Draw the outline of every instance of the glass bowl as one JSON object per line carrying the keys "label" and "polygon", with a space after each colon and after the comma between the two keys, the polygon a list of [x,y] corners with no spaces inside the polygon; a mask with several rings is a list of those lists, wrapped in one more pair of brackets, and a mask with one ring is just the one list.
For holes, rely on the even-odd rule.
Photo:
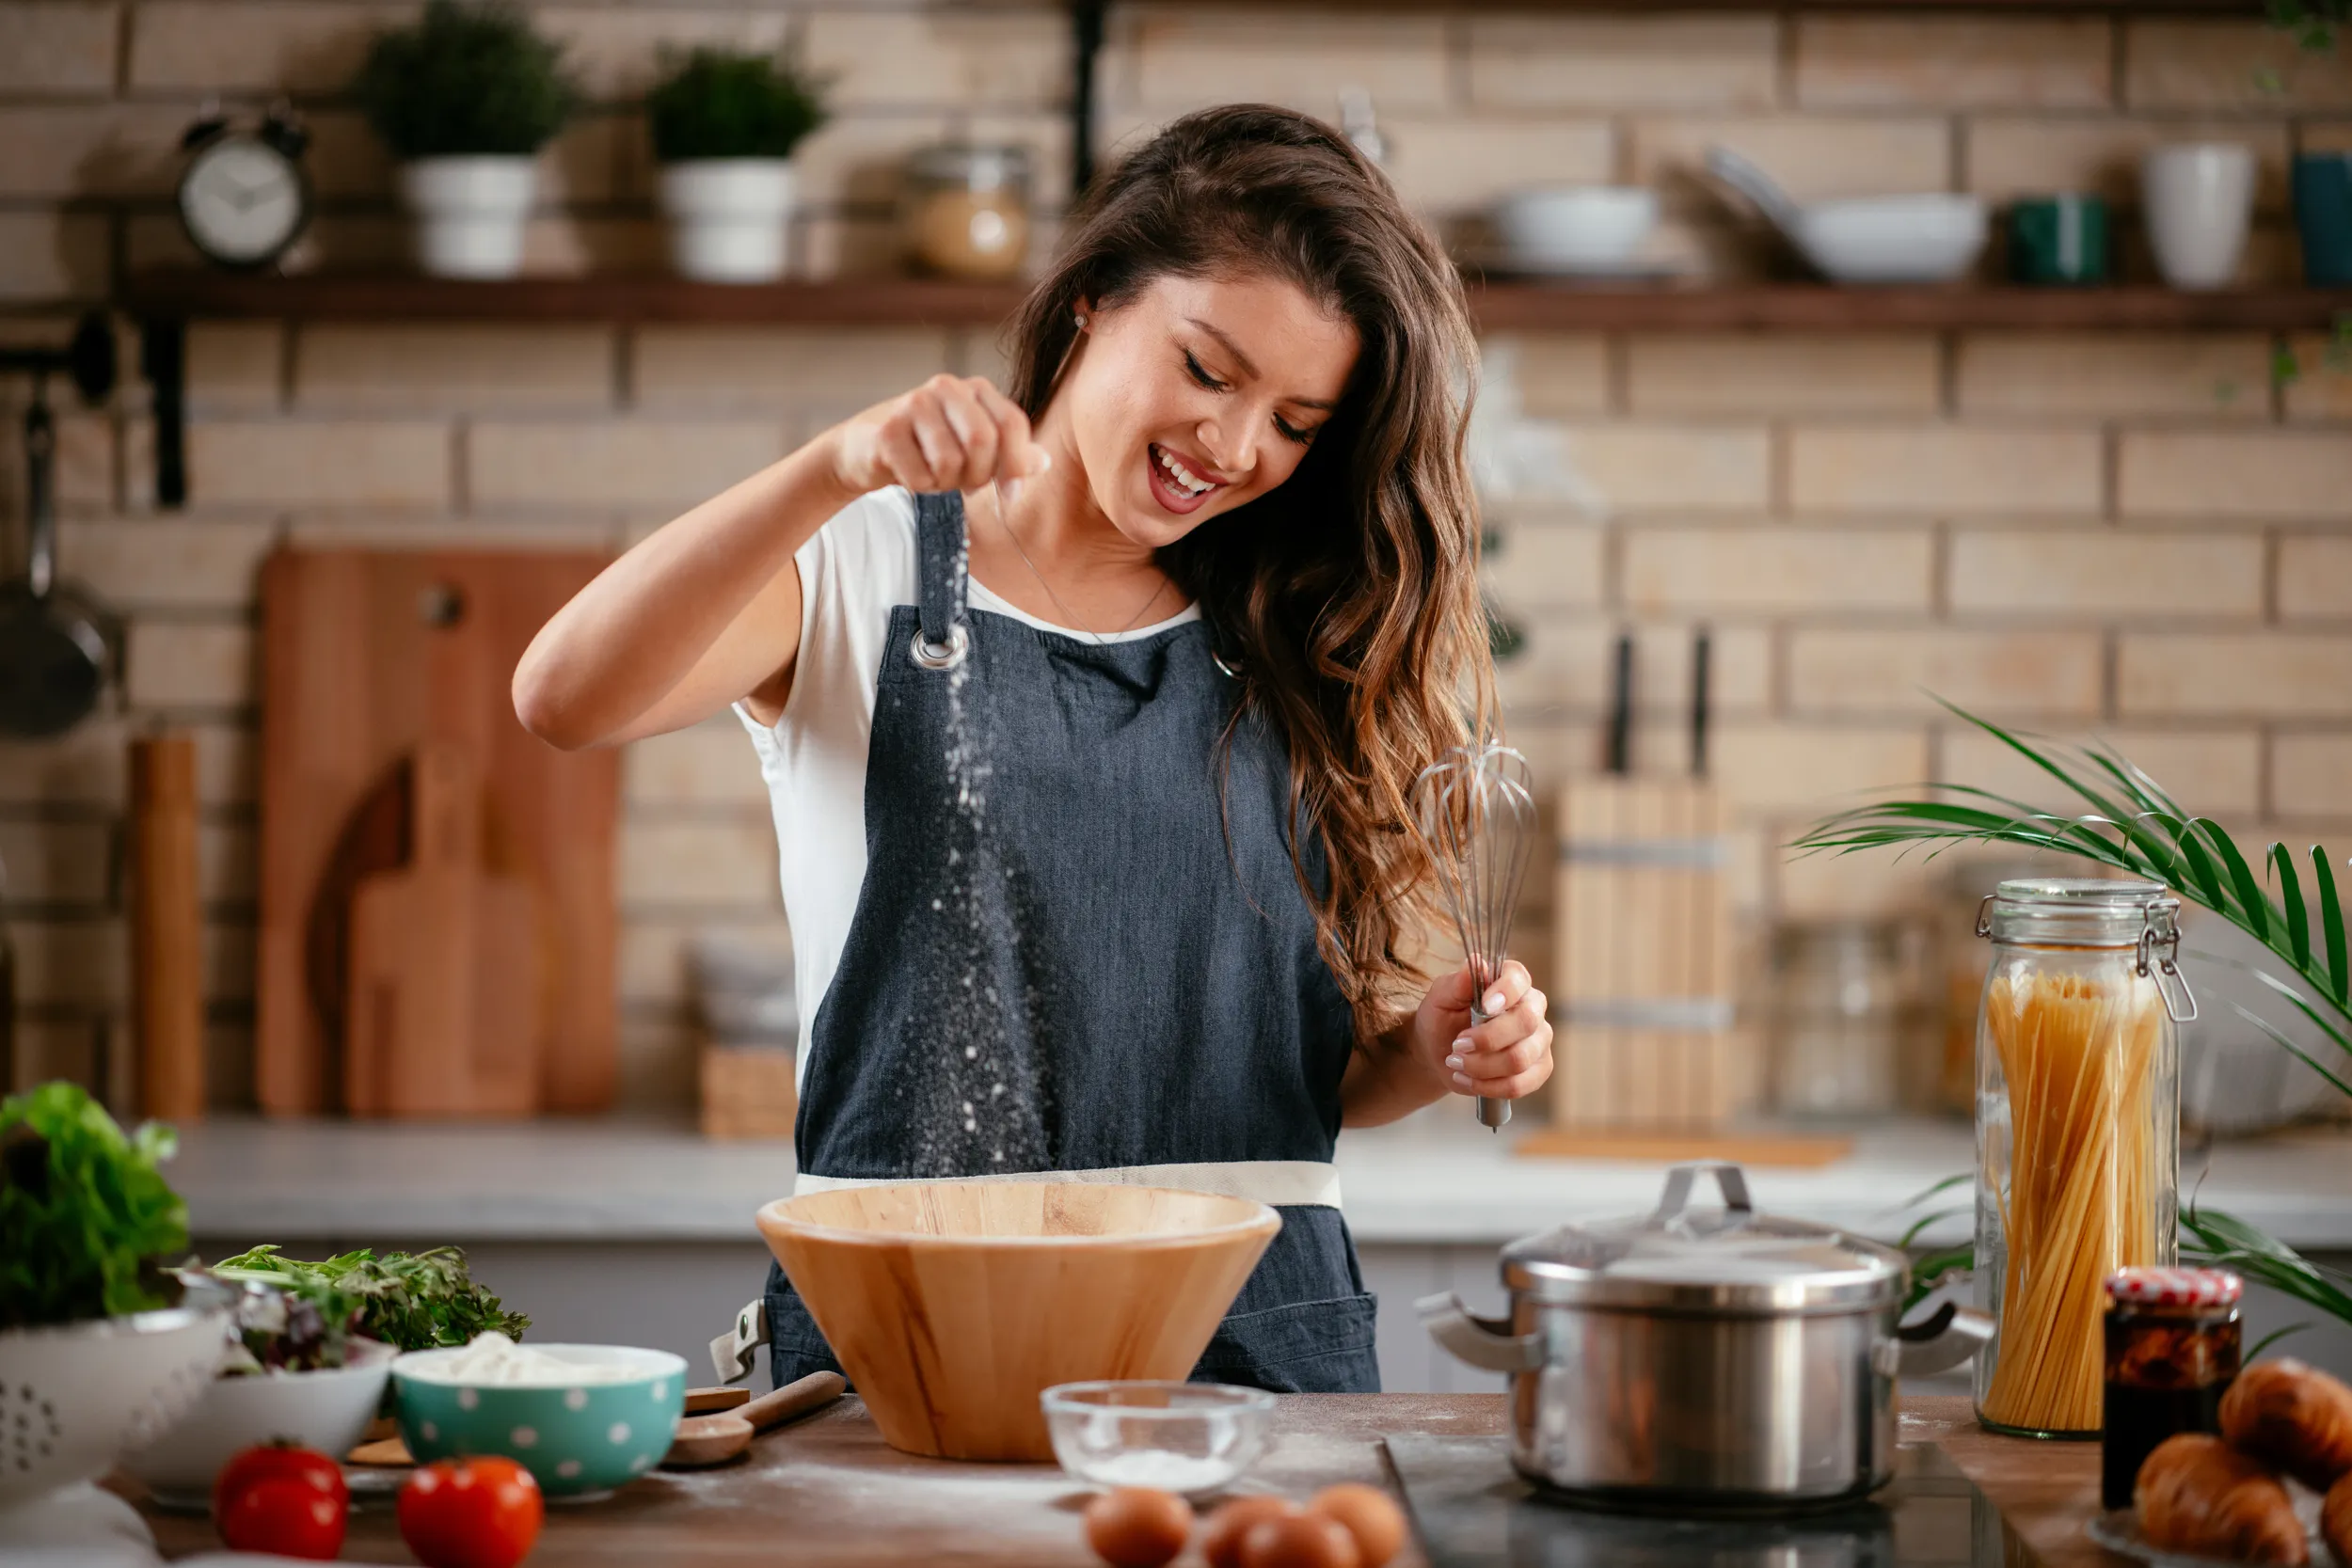
{"label": "glass bowl", "polygon": [[1261,1390],[1222,1385],[1152,1381],[1104,1381],[1064,1384],[1047,1388],[1040,1395],[1056,1456],[1065,1470],[1077,1479],[1102,1486],[1148,1486],[1194,1497],[1215,1492],[1232,1483],[1265,1451],[1274,1397]]}

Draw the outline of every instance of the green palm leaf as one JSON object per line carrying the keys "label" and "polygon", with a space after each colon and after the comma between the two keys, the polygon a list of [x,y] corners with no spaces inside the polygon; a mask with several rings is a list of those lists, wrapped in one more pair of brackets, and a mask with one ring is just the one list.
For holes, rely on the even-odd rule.
{"label": "green palm leaf", "polygon": [[[2188,815],[2152,776],[2111,747],[2069,747],[2015,733],[1937,698],[1951,714],[1994,739],[2064,787],[2090,810],[2071,817],[1969,785],[1939,783],[1922,786],[1939,799],[1883,800],[1833,814],[1797,838],[1791,847],[1801,852],[1851,853],[1865,849],[1931,846],[1931,853],[1964,843],[2003,843],[2060,851],[2163,885],[2249,932],[2278,957],[2310,996],[2265,974],[2276,990],[2348,1052],[2346,1026],[2352,1025],[2352,967],[2342,904],[2329,853],[2323,846],[2310,848],[2318,930],[2290,855],[2275,845],[2265,858],[2278,876],[2281,898],[2275,904],[2230,835],[2214,819]],[[2315,995],[2335,1017],[2326,1017],[2310,998]]]}
{"label": "green palm leaf", "polygon": [[2323,847],[2314,845],[2309,850],[2320,909],[2323,942],[2325,946],[2329,980],[2322,986],[2323,993],[2330,996],[2340,1008],[2352,1002],[2352,970],[2347,964],[2345,919],[2328,854]]}
{"label": "green palm leaf", "polygon": [[2297,966],[2309,970],[2312,954],[2308,916],[2292,856],[2283,844],[2275,842],[2269,847],[2268,857],[2278,875],[2281,905],[2285,913],[2290,949]]}

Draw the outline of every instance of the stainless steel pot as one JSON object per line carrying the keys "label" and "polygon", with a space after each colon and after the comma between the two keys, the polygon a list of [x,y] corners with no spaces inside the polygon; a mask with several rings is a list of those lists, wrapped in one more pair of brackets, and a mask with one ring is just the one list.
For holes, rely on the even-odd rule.
{"label": "stainless steel pot", "polygon": [[[1947,1307],[1916,1327],[1898,1327],[1909,1264],[1899,1251],[1823,1227],[1756,1213],[1739,1165],[1709,1162],[1673,1167],[1657,1211],[1637,1220],[1562,1227],[1510,1244],[1501,1259],[1511,1306],[1507,1323],[1474,1318],[1453,1292],[1421,1300],[1417,1310],[1437,1341],[1471,1366],[1510,1373],[1514,1466],[1533,1482],[1568,1497],[1613,1507],[1773,1511],[1831,1505],[1865,1495],[1891,1479],[1895,1455],[1894,1381],[1959,1366],[1993,1333],[1989,1317]],[[1720,1210],[1690,1206],[1700,1175],[1712,1174],[1724,1200]]]}

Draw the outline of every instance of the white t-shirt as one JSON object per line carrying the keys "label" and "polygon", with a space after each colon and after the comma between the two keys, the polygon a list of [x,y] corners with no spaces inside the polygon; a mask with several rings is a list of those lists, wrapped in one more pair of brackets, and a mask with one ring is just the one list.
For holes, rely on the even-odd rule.
{"label": "white t-shirt", "polygon": [[[775,725],[762,725],[739,702],[734,709],[750,732],[768,788],[778,839],[782,895],[793,944],[800,1031],[796,1075],[805,1074],[817,1013],[838,968],[867,865],[864,793],[879,673],[892,610],[919,601],[914,498],[902,487],[869,492],[826,522],[794,557],[803,588],[803,632],[786,705]],[[968,605],[1086,641],[1141,639],[1200,617],[1196,604],[1156,624],[1104,637],[1062,627],[1022,611],[971,579]]]}

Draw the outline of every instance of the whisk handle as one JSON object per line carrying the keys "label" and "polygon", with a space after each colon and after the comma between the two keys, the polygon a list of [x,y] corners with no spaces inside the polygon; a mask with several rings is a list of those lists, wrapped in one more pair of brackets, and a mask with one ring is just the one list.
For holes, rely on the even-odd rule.
{"label": "whisk handle", "polygon": [[[1512,1113],[1511,1101],[1505,1100],[1481,1097],[1477,1102],[1477,1116],[1480,1124],[1490,1131],[1497,1132],[1511,1120]],[[1473,1028],[1487,1022],[1489,1016],[1481,1009],[1473,1007],[1471,1015]]]}

